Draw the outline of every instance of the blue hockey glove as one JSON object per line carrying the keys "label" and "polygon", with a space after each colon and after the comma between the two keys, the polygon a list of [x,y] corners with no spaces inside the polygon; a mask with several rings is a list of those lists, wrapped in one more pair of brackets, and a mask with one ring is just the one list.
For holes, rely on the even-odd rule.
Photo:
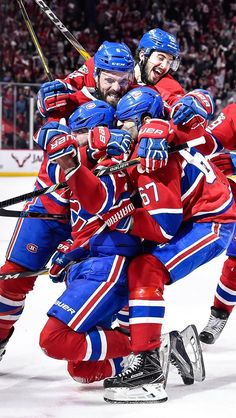
{"label": "blue hockey glove", "polygon": [[37,106],[40,113],[43,117],[47,117],[50,112],[56,110],[61,107],[66,105],[68,97],[76,91],[70,88],[68,84],[64,82],[59,80],[47,82],[42,85],[37,96]]}
{"label": "blue hockey glove", "polygon": [[168,159],[168,144],[167,139],[170,134],[170,126],[169,122],[159,119],[151,119],[144,125],[143,125],[139,132],[138,140],[139,144],[138,151],[138,156],[141,157],[140,162],[142,168],[148,173],[149,173],[167,165]]}
{"label": "blue hockey glove", "polygon": [[67,241],[64,241],[59,244],[56,251],[52,257],[51,266],[49,270],[49,278],[55,283],[64,281],[66,273],[66,268],[71,261],[71,259],[67,257],[67,254],[70,250],[70,248],[72,244],[72,240],[68,239]]}
{"label": "blue hockey glove", "polygon": [[197,125],[211,119],[214,114],[214,103],[212,98],[210,94],[207,90],[196,89],[182,97],[173,107],[171,115],[173,119],[174,124],[185,124],[191,122]]}
{"label": "blue hockey glove", "polygon": [[70,239],[62,242],[58,245],[57,249],[52,258],[51,265],[49,272],[49,278],[55,283],[64,281],[66,277],[67,269],[73,261],[79,261],[87,257],[88,251],[81,247],[79,247],[71,251],[73,241]]}
{"label": "blue hockey glove", "polygon": [[127,154],[130,150],[132,142],[132,139],[130,135],[127,131],[123,130],[115,129],[111,129],[110,132],[110,138],[107,144],[107,154],[111,156],[119,156],[122,154]]}

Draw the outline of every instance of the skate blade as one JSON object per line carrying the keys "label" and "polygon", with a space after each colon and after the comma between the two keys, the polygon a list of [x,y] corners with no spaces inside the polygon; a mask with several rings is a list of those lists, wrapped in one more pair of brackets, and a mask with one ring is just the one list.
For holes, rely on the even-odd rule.
{"label": "skate blade", "polygon": [[197,330],[196,326],[192,324],[192,325],[187,326],[181,333],[186,350],[191,360],[192,366],[193,366],[194,380],[201,382],[205,379],[205,369],[203,357],[202,353],[202,349]]}
{"label": "skate blade", "polygon": [[159,403],[167,401],[168,397],[166,392],[162,384],[148,384],[140,387],[128,388],[106,388],[104,392],[104,401],[111,403]]}
{"label": "skate blade", "polygon": [[163,373],[165,379],[164,388],[166,387],[169,372],[170,360],[171,349],[170,338],[170,334],[168,333],[166,333],[161,335],[161,343],[159,353],[160,358],[160,362]]}

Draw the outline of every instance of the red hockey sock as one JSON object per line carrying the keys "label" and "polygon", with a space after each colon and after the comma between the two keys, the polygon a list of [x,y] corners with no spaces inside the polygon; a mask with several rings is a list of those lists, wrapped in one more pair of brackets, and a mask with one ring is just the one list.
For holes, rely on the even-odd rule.
{"label": "red hockey sock", "polygon": [[[36,279],[36,277],[29,277],[24,279],[24,278],[8,280],[1,280],[0,283],[0,340],[6,339],[11,332],[13,326],[23,312],[25,299],[27,293],[32,290]],[[5,273],[17,272],[26,270],[27,269],[13,262],[6,260],[4,265],[0,269],[0,273],[4,274]]]}
{"label": "red hockey sock", "polygon": [[[219,290],[223,288],[223,286],[225,291],[230,293],[232,291],[235,295],[236,289],[236,258],[234,257],[228,257],[228,258],[224,263],[217,290],[221,291]],[[236,303],[232,305],[233,304],[228,304],[224,303],[224,301],[219,299],[217,293],[216,294],[214,300],[214,307],[218,308],[219,309],[223,309],[230,313],[231,313]]]}
{"label": "red hockey sock", "polygon": [[128,281],[130,294],[129,299],[130,327],[132,351],[137,352],[151,350],[160,346],[160,340],[162,324],[165,310],[165,305],[163,295],[164,284],[169,281],[169,274],[164,265],[155,257],[151,255],[141,255],[132,260],[129,266],[128,273]]}

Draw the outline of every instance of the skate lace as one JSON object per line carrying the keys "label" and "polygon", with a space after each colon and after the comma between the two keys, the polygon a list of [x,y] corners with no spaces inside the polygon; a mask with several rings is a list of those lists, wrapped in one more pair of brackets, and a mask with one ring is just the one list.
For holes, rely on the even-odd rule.
{"label": "skate lace", "polygon": [[126,376],[138,370],[138,369],[142,363],[142,355],[140,354],[136,355],[132,354],[131,353],[128,357],[123,360],[124,366],[124,370],[117,376],[121,377]]}
{"label": "skate lace", "polygon": [[208,323],[204,329],[203,331],[209,332],[215,335],[221,332],[223,329],[227,321],[227,319],[216,318],[215,316],[211,315],[210,316]]}

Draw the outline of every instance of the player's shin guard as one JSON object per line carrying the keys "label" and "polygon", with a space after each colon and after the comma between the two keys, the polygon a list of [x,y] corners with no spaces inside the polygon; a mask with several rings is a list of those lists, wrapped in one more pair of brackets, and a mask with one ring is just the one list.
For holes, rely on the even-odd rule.
{"label": "player's shin guard", "polygon": [[160,346],[161,329],[165,312],[165,303],[162,296],[165,282],[166,284],[169,280],[169,274],[164,265],[155,257],[151,255],[140,255],[131,261],[128,271],[128,282],[130,294],[129,299],[130,328],[132,351],[136,353],[142,351],[151,350]]}
{"label": "player's shin guard", "polygon": [[[37,277],[29,277],[24,279],[24,278],[8,280],[0,281],[0,340],[4,340],[8,338],[12,330],[15,323],[20,317],[23,311],[24,307],[26,294],[33,289],[34,283]],[[25,268],[15,263],[10,261],[6,261],[4,265],[0,269],[0,273],[7,273],[18,272],[26,270]]]}
{"label": "player's shin guard", "polygon": [[127,336],[115,330],[105,330],[99,327],[92,330],[86,333],[78,333],[59,320],[53,317],[50,317],[43,329],[40,336],[40,346],[47,355],[53,358],[75,362],[82,361],[96,361],[120,357],[124,357],[130,354],[131,350],[129,339]]}

